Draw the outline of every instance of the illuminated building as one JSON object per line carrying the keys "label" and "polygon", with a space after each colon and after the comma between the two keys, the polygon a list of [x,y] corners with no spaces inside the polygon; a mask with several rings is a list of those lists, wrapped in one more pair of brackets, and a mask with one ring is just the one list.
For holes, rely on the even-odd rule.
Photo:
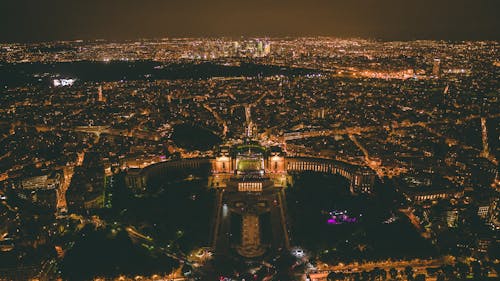
{"label": "illuminated building", "polygon": [[260,55],[264,53],[264,46],[262,41],[258,41],[257,44],[257,51],[258,55]]}
{"label": "illuminated building", "polygon": [[146,189],[146,179],[142,172],[144,171],[141,169],[131,169],[127,171],[127,175],[125,178],[125,183],[129,189],[133,190],[134,192],[139,193],[144,192]]}
{"label": "illuminated building", "polygon": [[487,205],[483,205],[478,207],[477,215],[482,219],[486,219],[488,216],[490,212],[490,206],[489,204]]}
{"label": "illuminated building", "polygon": [[492,243],[492,240],[487,238],[478,238],[476,242],[476,248],[475,246],[476,254],[480,253],[483,254],[484,254],[488,252],[488,250]]}
{"label": "illuminated building", "polygon": [[72,86],[76,80],[74,79],[54,79],[52,82],[54,87],[61,87]]}
{"label": "illuminated building", "polygon": [[266,42],[264,45],[264,55],[266,56],[270,55],[271,51],[271,44],[270,42]]}
{"label": "illuminated building", "polygon": [[60,183],[60,180],[59,176],[53,177],[49,177],[48,173],[43,175],[28,177],[21,180],[20,180],[19,184],[19,188],[28,190],[47,189],[52,189],[57,188]]}
{"label": "illuminated building", "polygon": [[215,160],[213,170],[216,173],[230,173],[232,170],[233,165],[231,159],[229,152],[229,147],[221,147],[219,153],[218,157]]}
{"label": "illuminated building", "polygon": [[98,101],[101,102],[106,102],[106,99],[103,94],[102,86],[99,86],[98,89]]}
{"label": "illuminated building", "polygon": [[435,78],[439,78],[440,77],[441,69],[441,60],[439,59],[434,59],[433,64],[432,74]]}
{"label": "illuminated building", "polygon": [[28,177],[18,180],[16,184],[14,185],[15,189],[14,190],[19,198],[25,199],[30,201],[36,204],[47,206],[51,208],[55,208],[57,204],[57,198],[58,188],[60,187],[62,179],[62,174],[55,172],[50,174],[46,174]]}
{"label": "illuminated building", "polygon": [[431,189],[413,190],[409,189],[404,191],[405,195],[411,200],[415,202],[420,202],[429,200],[431,201],[435,200],[439,200],[455,198],[459,198],[463,196],[464,192],[463,190],[459,189],[447,188],[449,189]]}
{"label": "illuminated building", "polygon": [[285,164],[285,159],[284,154],[279,147],[271,147],[270,150],[270,154],[267,161],[268,161],[267,170],[270,173],[285,173],[286,169]]}
{"label": "illuminated building", "polygon": [[375,182],[375,173],[370,169],[366,167],[361,167],[348,164],[344,162],[329,159],[295,157],[285,159],[287,173],[298,173],[306,171],[316,172],[328,174],[336,174],[344,177],[350,181],[350,193],[355,194],[364,193],[368,194],[372,193],[372,189]]}
{"label": "illuminated building", "polygon": [[448,227],[458,227],[459,211],[455,209],[452,210],[450,210],[446,211],[446,220]]}

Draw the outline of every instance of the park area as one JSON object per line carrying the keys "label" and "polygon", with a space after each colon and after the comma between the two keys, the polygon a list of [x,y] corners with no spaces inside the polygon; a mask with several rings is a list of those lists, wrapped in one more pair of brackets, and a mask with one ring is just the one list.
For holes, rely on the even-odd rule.
{"label": "park area", "polygon": [[314,173],[305,173],[295,176],[295,184],[286,190],[287,205],[291,231],[292,244],[304,248],[324,261],[329,263],[368,260],[375,260],[433,256],[435,251],[430,242],[421,237],[419,233],[404,215],[400,214],[392,203],[391,199],[379,194],[371,196],[357,195],[351,195],[349,191],[349,183],[344,177]]}

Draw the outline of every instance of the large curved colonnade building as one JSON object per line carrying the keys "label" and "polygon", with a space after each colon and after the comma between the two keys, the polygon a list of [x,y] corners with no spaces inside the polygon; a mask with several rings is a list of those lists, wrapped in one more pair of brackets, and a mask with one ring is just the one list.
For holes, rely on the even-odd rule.
{"label": "large curved colonnade building", "polygon": [[150,181],[157,181],[179,171],[194,172],[209,175],[208,187],[217,189],[217,201],[211,236],[211,245],[218,254],[241,256],[247,258],[254,258],[266,255],[271,255],[289,247],[288,230],[286,219],[286,208],[283,190],[292,183],[292,174],[308,171],[340,175],[350,180],[350,193],[355,194],[371,194],[375,179],[375,174],[370,168],[351,165],[347,163],[330,159],[297,157],[286,157],[285,153],[278,147],[264,147],[255,142],[248,142],[232,146],[221,146],[215,158],[182,159],[157,163],[141,169],[132,169],[127,172],[126,181],[127,186],[139,193],[146,191]]}

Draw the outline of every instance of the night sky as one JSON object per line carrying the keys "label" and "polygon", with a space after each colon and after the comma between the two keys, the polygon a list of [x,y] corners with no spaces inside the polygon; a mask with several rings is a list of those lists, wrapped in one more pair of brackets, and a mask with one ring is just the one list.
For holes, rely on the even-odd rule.
{"label": "night sky", "polygon": [[395,40],[426,39],[449,39],[453,40],[500,39],[500,0],[318,0],[178,0],[13,0],[0,0],[0,42],[29,41],[44,41],[62,39],[101,39],[118,40],[144,38],[206,36],[280,36],[325,35],[347,37],[362,37]]}

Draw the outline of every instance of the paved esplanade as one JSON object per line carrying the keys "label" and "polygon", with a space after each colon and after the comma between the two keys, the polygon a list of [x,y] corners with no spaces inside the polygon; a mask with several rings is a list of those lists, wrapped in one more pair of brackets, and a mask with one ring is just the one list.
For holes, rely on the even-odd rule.
{"label": "paved esplanade", "polygon": [[[285,215],[281,212],[285,209],[279,205],[284,201],[280,199],[284,180],[276,181],[276,179],[284,176],[283,163],[279,165],[281,173],[271,171],[269,167],[279,167],[270,163],[271,156],[269,150],[255,142],[247,142],[231,147],[221,147],[219,154],[215,162],[211,182],[215,182],[214,186],[218,187],[218,210],[214,231],[216,253],[223,255],[235,255],[247,258],[255,258],[287,248],[288,242],[286,231]],[[283,156],[274,155],[274,161],[283,160]]]}
{"label": "paved esplanade", "polygon": [[260,227],[259,216],[254,214],[245,214],[242,218],[242,239],[241,246],[237,249],[239,254],[245,257],[249,257],[249,258],[261,256],[265,251],[264,247],[261,245],[260,232]]}

